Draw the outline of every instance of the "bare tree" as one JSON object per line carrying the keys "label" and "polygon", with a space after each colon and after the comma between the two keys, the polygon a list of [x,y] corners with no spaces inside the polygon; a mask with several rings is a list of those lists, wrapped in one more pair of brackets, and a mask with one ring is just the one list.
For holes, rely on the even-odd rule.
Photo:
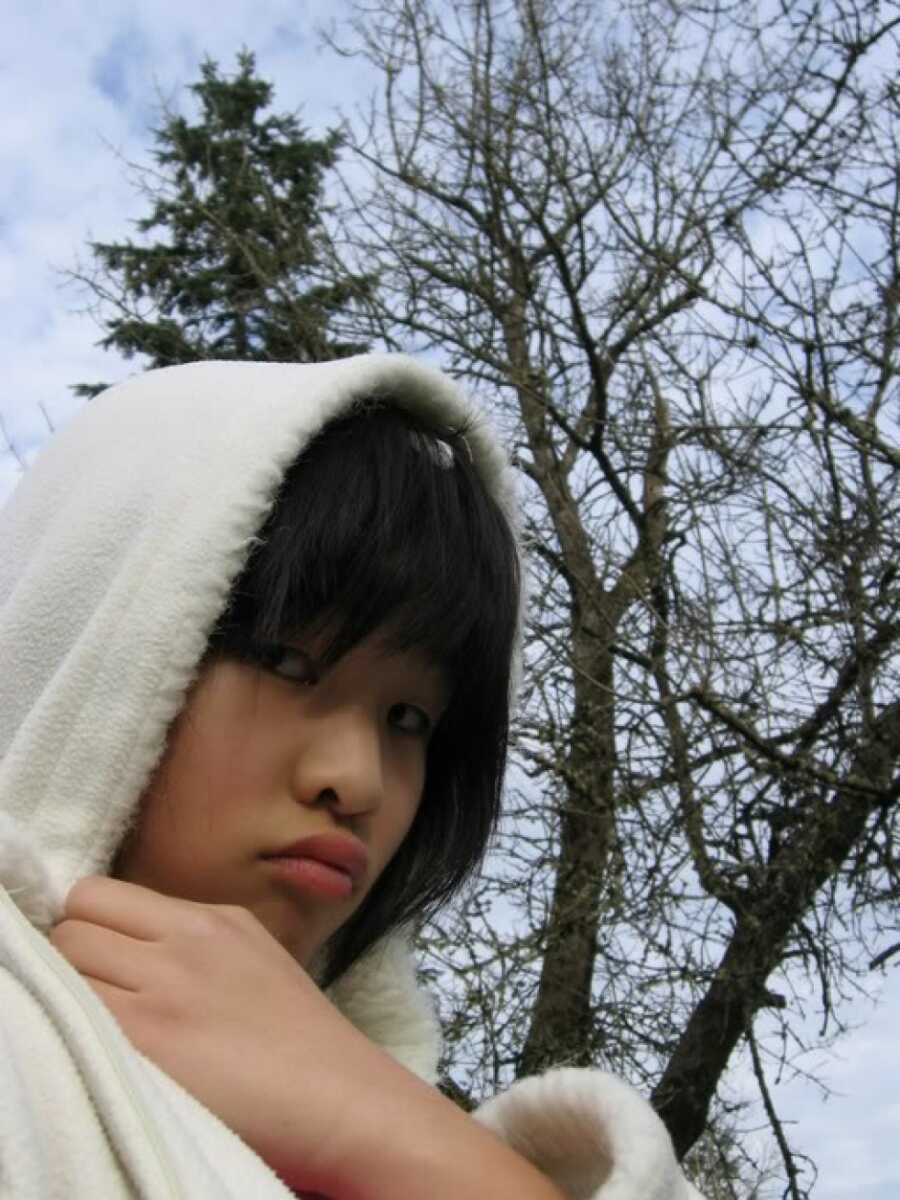
{"label": "bare tree", "polygon": [[810,1168],[782,1126],[766,1081],[805,1048],[803,1014],[815,1010],[825,1039],[840,1031],[840,1000],[867,981],[869,962],[898,940],[898,642],[900,631],[897,336],[900,293],[900,89],[895,82],[900,6],[886,0],[703,0],[454,0],[367,0],[341,38],[379,72],[380,92],[345,134],[372,187],[353,186],[335,246],[346,269],[375,273],[381,282],[361,335],[393,347],[434,353],[490,401],[524,478],[533,596],[509,819],[484,881],[454,916],[428,930],[426,942],[451,1033],[447,1083],[462,1097],[553,1063],[607,1064],[646,1087],[684,1156],[715,1119],[734,1132],[742,1119],[727,1095],[727,1066],[744,1046],[779,1150],[785,1193],[798,1198],[810,1189]]}

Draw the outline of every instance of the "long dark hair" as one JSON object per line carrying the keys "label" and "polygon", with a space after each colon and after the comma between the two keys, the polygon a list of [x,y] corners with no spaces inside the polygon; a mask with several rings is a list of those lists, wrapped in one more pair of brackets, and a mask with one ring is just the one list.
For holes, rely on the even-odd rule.
{"label": "long dark hair", "polygon": [[508,521],[476,472],[462,428],[434,430],[401,409],[373,400],[325,426],[286,473],[278,497],[210,640],[210,652],[247,657],[253,647],[284,643],[302,632],[321,631],[330,639],[319,661],[327,668],[375,631],[384,632],[391,650],[419,649],[446,672],[452,691],[450,703],[429,742],[423,799],[408,835],[362,905],[329,942],[321,985],[329,986],[385,934],[403,924],[420,921],[449,899],[479,864],[498,817],[509,725],[509,682],[518,616],[520,567],[516,543]]}

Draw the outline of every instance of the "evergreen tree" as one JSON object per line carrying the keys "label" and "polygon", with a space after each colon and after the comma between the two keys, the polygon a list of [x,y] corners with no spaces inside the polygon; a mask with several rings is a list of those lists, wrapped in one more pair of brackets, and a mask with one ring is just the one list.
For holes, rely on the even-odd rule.
{"label": "evergreen tree", "polygon": [[[190,86],[201,107],[196,122],[168,110],[155,134],[155,168],[141,170],[141,186],[153,200],[150,215],[136,222],[139,241],[90,243],[94,271],[73,273],[94,294],[105,335],[100,344],[129,358],[139,354],[151,368],[210,358],[276,361],[318,361],[364,351],[346,332],[349,309],[372,288],[372,277],[330,273],[324,261],[323,178],[337,158],[342,136],[334,130],[321,139],[310,139],[294,114],[271,115],[272,85],[256,76],[254,55],[243,50],[234,77],[221,76],[214,60],[203,62],[201,81]],[[102,387],[82,384],[74,390],[89,397]]]}

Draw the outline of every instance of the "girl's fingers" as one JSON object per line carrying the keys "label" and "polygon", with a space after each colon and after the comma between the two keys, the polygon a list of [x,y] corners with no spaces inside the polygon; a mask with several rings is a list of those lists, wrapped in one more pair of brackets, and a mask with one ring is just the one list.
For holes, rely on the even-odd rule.
{"label": "girl's fingers", "polygon": [[76,970],[91,982],[102,982],[120,990],[135,992],[140,989],[142,977],[146,978],[148,966],[147,955],[150,948],[143,942],[108,928],[80,920],[66,919],[51,930],[49,940]]}
{"label": "girl's fingers", "polygon": [[101,876],[91,876],[79,880],[68,893],[65,906],[65,919],[90,922],[144,941],[159,941],[169,932],[184,926],[186,912],[192,907],[201,908],[186,901],[166,896],[140,885]]}

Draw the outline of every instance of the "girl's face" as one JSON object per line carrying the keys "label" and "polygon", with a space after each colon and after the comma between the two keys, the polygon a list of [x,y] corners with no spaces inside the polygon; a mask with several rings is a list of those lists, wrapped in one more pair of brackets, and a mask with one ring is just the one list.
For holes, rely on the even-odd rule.
{"label": "girl's face", "polygon": [[121,847],[114,866],[115,876],[177,897],[208,903],[239,905],[248,909],[304,966],[360,905],[408,832],[423,794],[428,739],[449,699],[444,674],[416,651],[390,655],[375,635],[352,650],[320,677],[315,666],[315,646],[280,647],[262,667],[227,659],[214,660],[204,667],[169,735],[166,752],[142,798],[139,828]]}

